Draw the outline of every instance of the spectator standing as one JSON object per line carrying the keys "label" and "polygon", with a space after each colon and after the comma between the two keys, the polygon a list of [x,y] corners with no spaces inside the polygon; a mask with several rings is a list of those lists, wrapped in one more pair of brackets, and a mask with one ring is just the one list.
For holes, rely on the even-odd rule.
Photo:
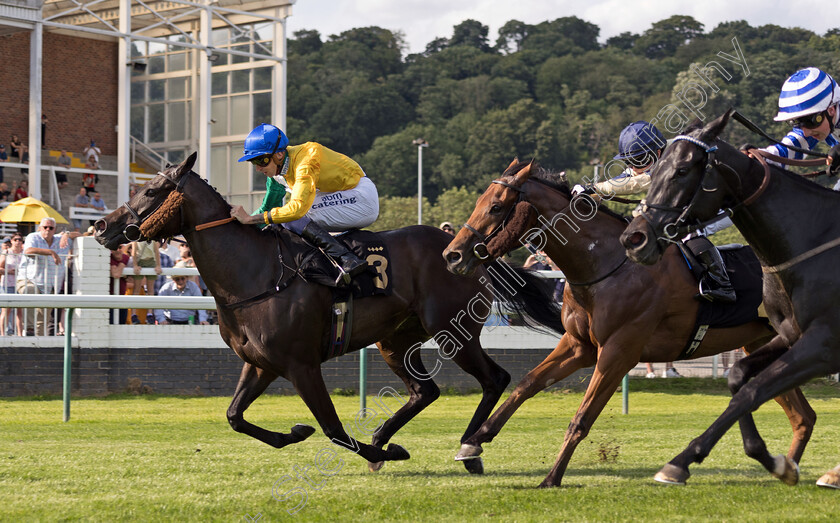
{"label": "spectator standing", "polygon": [[[74,206],[76,207],[87,208],[91,206],[90,202],[90,198],[87,194],[86,188],[82,187],[79,192],[74,201]],[[82,220],[74,217],[71,221],[73,226],[76,231],[80,231],[83,225]],[[88,220],[84,220],[86,222]]]}
{"label": "spectator standing", "polygon": [[98,164],[98,160],[91,156],[89,156],[85,165],[85,169],[92,171],[83,174],[83,186],[85,189],[88,196],[95,192],[95,185],[99,176],[94,172],[99,169]]}
{"label": "spectator standing", "polygon": [[[61,154],[57,160],[59,166],[65,169],[69,169],[72,164],[72,160],[68,154],[66,150],[62,150]],[[59,189],[65,188],[68,183],[68,176],[66,171],[56,171],[56,181]]]}
{"label": "spectator standing", "polygon": [[101,197],[100,193],[98,192],[94,192],[92,197],[90,200],[90,206],[96,210],[104,212],[106,208],[104,201]]}
{"label": "spectator standing", "polygon": [[455,235],[455,231],[451,223],[446,221],[445,221],[440,224],[439,228],[444,231],[454,236]]}
{"label": "spectator standing", "polygon": [[[4,144],[0,144],[0,163],[8,161],[8,155],[6,151],[5,146]],[[0,166],[0,182],[3,182],[4,178],[4,171],[2,166]]]}
{"label": "spectator standing", "polygon": [[7,183],[0,181],[0,202],[9,201],[10,201],[11,193],[8,189]]}
{"label": "spectator standing", "polygon": [[[21,234],[15,233],[8,241],[9,247],[5,249],[0,257],[0,293],[13,294],[16,292],[15,285],[17,270],[23,258],[23,238]],[[0,336],[15,334],[20,337],[23,333],[23,309],[12,309],[14,311],[14,321],[12,322],[9,317],[10,308],[0,309]]]}
{"label": "spectator standing", "polygon": [[22,142],[17,134],[12,134],[10,142],[11,152],[12,158],[17,157],[17,162],[23,163],[25,158],[24,154],[28,152],[28,147],[24,144]]}
{"label": "spectator standing", "polygon": [[[169,256],[169,252],[165,242],[162,242],[159,247],[160,261],[161,268],[172,268],[175,262],[173,258]],[[154,289],[156,295],[158,295],[161,288],[167,281],[167,277],[163,275],[159,275],[155,280]]]}
{"label": "spectator standing", "polygon": [[90,144],[83,149],[83,153],[87,162],[92,156],[98,164],[99,161],[99,157],[101,153],[101,149],[97,146],[96,146],[95,142],[92,138]]}
{"label": "spectator standing", "polygon": [[22,179],[19,183],[14,193],[13,201],[15,201],[28,197],[28,182],[26,179]]}
{"label": "spectator standing", "polygon": [[[42,294],[55,292],[63,283],[65,260],[69,252],[69,245],[62,247],[60,239],[55,236],[56,221],[52,218],[43,218],[40,223],[38,231],[27,235],[24,244],[24,256],[18,268],[19,273],[16,283],[16,290],[18,294]],[[43,309],[35,309],[36,332],[46,333]]]}
{"label": "spectator standing", "polygon": [[[196,321],[203,325],[208,325],[206,310],[160,309],[155,309],[155,316],[156,322],[161,325],[172,324],[187,324]],[[159,296],[202,296],[201,289],[193,282],[188,280],[187,276],[172,276],[170,281],[161,288]],[[183,262],[176,263],[174,268],[183,268],[188,266]]]}
{"label": "spectator standing", "polygon": [[[162,271],[160,259],[159,244],[154,242],[131,242],[131,256],[133,263],[134,273],[138,274],[142,268],[155,268],[155,272],[159,275]],[[134,280],[133,295],[154,295],[154,282],[157,276],[135,276]],[[131,318],[131,324],[147,324],[147,317],[148,309],[134,309]]]}
{"label": "spectator standing", "polygon": [[[127,278],[122,276],[123,272],[129,261],[129,257],[125,250],[125,246],[121,246],[116,249],[111,251],[110,262],[110,273],[111,277],[110,290],[110,295],[115,295],[115,278],[119,283],[119,295],[126,295],[127,285]],[[110,324],[125,324],[127,321],[127,309],[112,309],[110,316]]]}

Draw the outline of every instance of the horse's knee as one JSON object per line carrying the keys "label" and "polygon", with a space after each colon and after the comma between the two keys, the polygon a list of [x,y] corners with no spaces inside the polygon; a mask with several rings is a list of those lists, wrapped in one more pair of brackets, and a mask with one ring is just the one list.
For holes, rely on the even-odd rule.
{"label": "horse's knee", "polygon": [[237,432],[243,432],[243,430],[245,423],[244,417],[240,414],[228,412],[227,417],[228,422],[232,429]]}
{"label": "horse's knee", "polygon": [[751,458],[758,460],[767,455],[767,450],[766,445],[761,438],[751,438],[744,441],[744,450],[746,455]]}

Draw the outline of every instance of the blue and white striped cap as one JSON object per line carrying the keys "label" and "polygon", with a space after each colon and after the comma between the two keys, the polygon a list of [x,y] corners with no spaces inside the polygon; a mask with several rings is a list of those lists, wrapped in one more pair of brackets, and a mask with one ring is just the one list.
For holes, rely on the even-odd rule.
{"label": "blue and white striped cap", "polygon": [[840,88],[832,77],[820,69],[810,67],[796,72],[785,81],[779,97],[779,113],[775,116],[774,121],[786,121],[823,111],[833,104],[840,102]]}

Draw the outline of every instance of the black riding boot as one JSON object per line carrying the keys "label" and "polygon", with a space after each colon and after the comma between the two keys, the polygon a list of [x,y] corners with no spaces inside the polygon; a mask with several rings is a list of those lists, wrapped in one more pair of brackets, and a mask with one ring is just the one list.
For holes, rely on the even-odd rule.
{"label": "black riding boot", "polygon": [[699,254],[695,253],[695,257],[706,269],[699,283],[700,296],[711,301],[715,301],[729,303],[736,301],[736,294],[728,275],[726,269],[724,262],[717,248],[712,246]]}
{"label": "black riding boot", "polygon": [[352,277],[364,272],[368,265],[367,261],[361,259],[313,221],[306,225],[301,235],[305,239],[317,247],[321,249],[337,263],[341,270],[341,273],[336,281],[337,284],[341,282],[349,284]]}

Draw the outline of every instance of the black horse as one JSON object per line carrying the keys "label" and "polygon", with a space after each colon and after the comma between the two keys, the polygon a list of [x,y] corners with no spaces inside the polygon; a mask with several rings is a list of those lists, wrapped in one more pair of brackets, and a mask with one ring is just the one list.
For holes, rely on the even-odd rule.
{"label": "black horse", "polygon": [[[442,333],[458,340],[460,349],[447,357],[479,381],[484,394],[462,439],[469,437],[488,416],[510,380],[509,374],[486,355],[478,340],[484,319],[475,319],[475,310],[488,312],[472,303],[479,294],[492,300],[489,279],[504,272],[485,271],[470,279],[449,274],[440,255],[452,236],[433,227],[415,226],[378,234],[390,253],[392,294],[355,300],[348,353],[376,342],[385,361],[407,386],[411,397],[375,432],[371,446],[356,441],[346,433],[330,398],[319,367],[327,358],[321,349],[330,338],[332,294],[329,288],[303,280],[294,264],[289,241],[278,241],[278,235],[292,235],[286,230],[267,232],[229,220],[230,206],[221,195],[193,171],[195,153],[178,166],[169,167],[142,187],[131,200],[95,224],[97,241],[112,249],[141,233],[143,239],[162,239],[182,233],[190,245],[196,265],[217,303],[221,337],[245,363],[226,417],[233,428],[277,448],[304,440],[315,431],[311,426],[296,424],[288,434],[266,430],[244,420],[243,413],[279,375],[289,380],[312,412],[327,437],[353,450],[370,462],[370,470],[378,470],[384,461],[408,459],[409,453],[394,443],[383,449],[394,433],[439,396],[439,389],[428,376],[416,345]],[[493,286],[519,313],[532,314],[533,321],[562,330],[558,312],[552,305],[551,288],[537,276],[517,270],[520,287],[508,294],[506,284]]]}
{"label": "black horse", "polygon": [[[682,235],[696,222],[713,219],[722,208],[730,209],[733,221],[756,252],[764,271],[764,303],[778,335],[766,345],[737,363],[730,373],[728,384],[734,396],[727,409],[709,428],[657,474],[656,480],[668,483],[682,484],[688,479],[690,463],[703,461],[715,444],[737,420],[741,425],[742,433],[754,433],[753,444],[745,447],[747,454],[757,459],[772,473],[792,468],[782,456],[771,458],[757,431],[751,413],[766,401],[811,379],[840,371],[840,297],[837,293],[837,266],[840,259],[840,194],[755,158],[746,155],[718,138],[730,119],[730,111],[706,126],[690,128],[668,147],[652,173],[652,183],[640,215],[627,228],[621,237],[629,257],[646,265],[657,261],[669,244]],[[840,488],[840,470],[839,466],[819,479],[818,485]],[[798,467],[792,467],[793,479],[798,480]]]}

